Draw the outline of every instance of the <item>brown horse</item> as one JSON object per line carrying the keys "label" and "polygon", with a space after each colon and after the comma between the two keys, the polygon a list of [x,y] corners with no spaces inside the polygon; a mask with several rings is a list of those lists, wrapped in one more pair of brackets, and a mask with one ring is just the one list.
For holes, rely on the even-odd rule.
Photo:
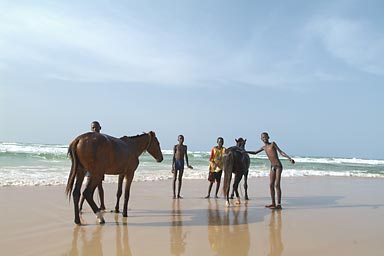
{"label": "brown horse", "polygon": [[[223,162],[224,180],[223,191],[226,198],[226,206],[230,206],[229,196],[231,180],[233,172],[235,174],[235,178],[233,186],[233,190],[236,195],[237,199],[237,203],[240,204],[240,198],[238,190],[238,187],[242,177],[248,174],[249,164],[250,163],[249,158],[249,154],[245,153],[243,148],[238,146],[233,146],[226,149],[225,153],[223,157]],[[246,195],[247,197],[247,190]]]}
{"label": "brown horse", "polygon": [[[117,138],[103,134],[93,132],[89,132],[81,135],[74,139],[69,146],[68,152],[72,161],[72,165],[67,184],[66,191],[68,197],[73,189],[73,195],[75,218],[75,223],[80,225],[79,206],[80,192],[86,169],[90,174],[90,181],[84,191],[83,194],[93,211],[97,216],[100,224],[105,223],[104,219],[93,199],[94,190],[101,181],[104,174],[111,174],[125,176],[126,180],[123,216],[127,217],[128,202],[130,193],[130,189],[134,174],[139,164],[139,157],[145,150],[159,162],[163,161],[163,157],[158,139],[156,137],[155,133],[151,131],[137,136]],[[72,188],[75,182],[75,188]]]}

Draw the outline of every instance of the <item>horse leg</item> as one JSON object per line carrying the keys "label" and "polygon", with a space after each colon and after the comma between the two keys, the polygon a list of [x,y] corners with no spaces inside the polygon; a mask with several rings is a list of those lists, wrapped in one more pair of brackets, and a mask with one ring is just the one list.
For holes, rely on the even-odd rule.
{"label": "horse leg", "polygon": [[[80,204],[79,208],[80,214],[82,211],[83,206],[85,199],[85,197],[81,195]],[[87,188],[87,184],[89,183],[89,178],[87,175],[86,180],[86,185],[85,185]]]}
{"label": "horse leg", "polygon": [[237,198],[236,204],[240,204],[240,196],[238,191],[238,187],[243,175],[244,174],[237,174],[236,173],[234,182],[233,187],[233,189],[236,195],[236,199]]}
{"label": "horse leg", "polygon": [[73,191],[73,195],[74,207],[75,221],[74,219],[75,224],[81,224],[80,220],[79,209],[79,204],[81,192],[81,188],[84,177],[84,175],[78,174],[81,172],[78,172],[76,179],[75,187]]}
{"label": "horse leg", "polygon": [[229,207],[230,207],[230,199],[229,194],[230,188],[229,186],[226,192],[226,196],[225,194],[226,198],[226,206]]}
{"label": "horse leg", "polygon": [[128,209],[128,203],[130,195],[130,188],[134,175],[134,171],[127,173],[126,175],[125,194],[123,210],[123,217],[128,217],[127,213]]}
{"label": "horse leg", "polygon": [[247,194],[248,186],[248,182],[247,184],[248,176],[248,169],[244,174],[244,186],[245,196],[245,200],[249,200],[248,193]]}
{"label": "horse leg", "polygon": [[236,176],[233,184],[232,187],[232,192],[230,198],[233,199],[234,199],[235,191],[237,196],[237,192],[235,187],[236,183]]}
{"label": "horse leg", "polygon": [[233,199],[234,197],[234,193],[235,193],[233,189],[232,188],[232,193],[230,195],[230,199]]}
{"label": "horse leg", "polygon": [[118,178],[118,187],[116,195],[117,200],[116,202],[115,209],[115,213],[119,213],[120,212],[119,209],[119,204],[122,193],[122,188],[124,179],[124,175],[122,174],[120,174]]}
{"label": "horse leg", "polygon": [[99,208],[96,204],[93,198],[94,192],[96,188],[102,181],[102,179],[98,177],[91,177],[89,178],[90,180],[88,184],[87,182],[87,186],[83,192],[83,195],[86,199],[88,203],[92,209],[94,213],[95,213],[98,220],[99,224],[103,224],[106,222],[105,221]]}
{"label": "horse leg", "polygon": [[[230,185],[232,177],[232,176],[231,172],[230,174],[226,174],[229,175],[228,179],[229,179],[227,187],[227,190],[225,192],[226,202],[226,206],[229,207],[230,207],[230,202],[229,198],[230,199],[229,195],[230,189]],[[226,180],[225,183],[227,182]]]}

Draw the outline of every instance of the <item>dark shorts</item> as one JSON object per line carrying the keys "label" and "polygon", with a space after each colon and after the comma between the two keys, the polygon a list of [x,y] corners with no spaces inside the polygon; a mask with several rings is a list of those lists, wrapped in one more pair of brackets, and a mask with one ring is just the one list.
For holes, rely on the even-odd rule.
{"label": "dark shorts", "polygon": [[184,160],[175,160],[174,169],[177,171],[183,171],[184,169]]}
{"label": "dark shorts", "polygon": [[222,179],[221,178],[223,172],[222,170],[218,172],[210,172],[208,177],[208,181],[212,182],[216,182],[214,181],[218,182]]}
{"label": "dark shorts", "polygon": [[276,166],[271,166],[271,170],[276,172],[278,170],[282,171],[283,169],[283,167],[278,165],[274,165]]}

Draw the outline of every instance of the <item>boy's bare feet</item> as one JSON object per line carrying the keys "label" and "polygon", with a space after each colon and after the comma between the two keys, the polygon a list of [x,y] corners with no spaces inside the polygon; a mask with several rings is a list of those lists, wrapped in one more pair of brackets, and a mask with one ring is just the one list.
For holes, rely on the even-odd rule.
{"label": "boy's bare feet", "polygon": [[282,208],[282,206],[280,204],[276,205],[272,204],[270,205],[266,205],[265,207],[270,209],[274,209],[281,210]]}

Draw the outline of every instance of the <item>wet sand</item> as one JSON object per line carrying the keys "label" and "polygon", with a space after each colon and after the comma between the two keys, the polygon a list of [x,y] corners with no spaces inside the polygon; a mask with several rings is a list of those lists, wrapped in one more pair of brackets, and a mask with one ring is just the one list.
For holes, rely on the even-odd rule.
{"label": "wet sand", "polygon": [[[268,178],[251,179],[249,183],[250,202],[242,201],[242,205],[226,208],[224,199],[203,199],[207,192],[208,182],[204,180],[184,180],[182,192],[184,199],[172,200],[171,181],[143,182],[135,182],[132,186],[128,218],[123,218],[121,214],[109,212],[104,213],[106,225],[99,225],[89,207],[85,202],[81,226],[74,225],[73,202],[69,202],[64,193],[64,186],[37,187],[16,187],[0,188],[0,204],[3,208],[1,212],[0,237],[1,255],[383,255],[384,247],[384,198],[382,194],[384,186],[384,179],[335,178],[329,177],[306,177],[302,178],[283,178],[283,210],[270,210],[263,206],[270,203],[268,184]],[[104,184],[107,210],[114,209],[116,184]]]}

